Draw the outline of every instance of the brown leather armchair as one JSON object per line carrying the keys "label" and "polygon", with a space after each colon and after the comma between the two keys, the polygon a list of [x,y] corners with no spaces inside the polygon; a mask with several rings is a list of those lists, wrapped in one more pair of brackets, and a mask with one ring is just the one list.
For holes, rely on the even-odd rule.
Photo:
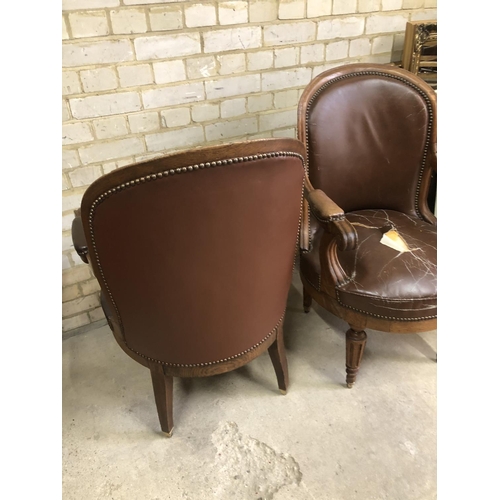
{"label": "brown leather armchair", "polygon": [[436,218],[428,208],[427,199],[432,172],[436,169],[436,96],[434,91],[418,77],[400,68],[376,64],[353,64],[329,70],[317,76],[305,89],[298,105],[299,139],[305,144],[307,175],[301,232],[300,271],[304,293],[304,309],[308,313],[313,299],[323,307],[349,324],[346,339],[347,387],[354,385],[366,342],[366,328],[387,332],[411,333],[428,331],[436,328],[437,302]]}
{"label": "brown leather armchair", "polygon": [[203,377],[235,370],[268,349],[282,393],[287,391],[288,373],[283,340],[283,322],[298,238],[304,177],[304,146],[296,139],[266,139],[237,144],[201,148],[117,169],[95,181],[84,194],[80,214],[73,222],[73,236],[75,248],[84,261],[90,263],[101,287],[101,301],[109,324],[119,345],[133,359],[150,369],[161,428],[170,437],[173,427],[173,377]]}

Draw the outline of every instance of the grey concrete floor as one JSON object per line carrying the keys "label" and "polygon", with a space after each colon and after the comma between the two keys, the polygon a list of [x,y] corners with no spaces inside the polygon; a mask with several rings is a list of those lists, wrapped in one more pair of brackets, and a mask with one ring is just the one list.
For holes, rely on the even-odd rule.
{"label": "grey concrete floor", "polygon": [[396,335],[367,330],[368,340],[356,386],[350,390],[345,387],[344,335],[347,325],[315,304],[308,316],[302,312],[302,289],[298,276],[294,273],[284,328],[291,384],[286,397],[279,393],[270,358],[265,354],[233,372],[208,378],[174,380],[174,435],[169,439],[160,434],[149,371],[131,359],[119,348],[107,326],[63,340],[63,499],[68,500],[112,499],[155,500],[173,499],[290,500],[368,500],[372,499],[425,500],[436,499],[436,332],[408,335]]}

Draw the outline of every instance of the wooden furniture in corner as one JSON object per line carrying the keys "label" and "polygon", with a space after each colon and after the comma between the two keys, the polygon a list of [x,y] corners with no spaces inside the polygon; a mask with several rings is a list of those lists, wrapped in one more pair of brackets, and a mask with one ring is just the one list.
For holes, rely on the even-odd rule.
{"label": "wooden furniture in corner", "polygon": [[437,20],[430,20],[428,21],[415,21],[407,22],[401,63],[401,67],[420,77],[435,90],[437,89]]}

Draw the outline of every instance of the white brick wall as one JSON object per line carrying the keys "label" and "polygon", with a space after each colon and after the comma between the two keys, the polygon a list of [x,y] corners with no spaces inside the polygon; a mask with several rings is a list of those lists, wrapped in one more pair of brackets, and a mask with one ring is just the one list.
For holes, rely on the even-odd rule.
{"label": "white brick wall", "polygon": [[289,48],[275,49],[274,54],[274,67],[277,68],[293,66],[297,65],[299,61],[299,54],[300,49],[297,47],[287,47]]}
{"label": "white brick wall", "polygon": [[88,93],[91,92],[95,92],[103,90],[107,90],[116,89],[118,86],[118,80],[115,71],[111,68],[105,67],[96,69],[81,71],[80,75],[82,82],[84,91]]}
{"label": "white brick wall", "polygon": [[250,26],[249,27],[231,28],[222,30],[208,31],[203,33],[204,47],[204,51],[207,53],[216,53],[235,50],[245,50],[262,46],[261,37],[261,31],[260,27]]}
{"label": "white brick wall", "polygon": [[400,57],[406,21],[436,18],[436,0],[194,0],[62,0],[62,158],[63,330],[68,331],[102,319],[104,315],[98,304],[98,285],[88,266],[82,263],[72,247],[71,224],[86,188],[97,178],[122,166],[193,146],[262,137],[294,137],[296,133],[296,106],[303,89],[313,77],[330,68],[352,62],[365,61],[385,63]]}
{"label": "white brick wall", "polygon": [[183,25],[183,15],[182,10],[175,6],[164,6],[166,7],[152,8],[149,11],[149,18],[152,32],[182,29]]}
{"label": "white brick wall", "polygon": [[205,57],[201,57],[191,58],[187,60],[186,59],[187,75],[189,79],[196,79],[205,78],[217,75],[217,68],[216,61],[214,56],[207,56]]}
{"label": "white brick wall", "polygon": [[249,22],[264,22],[276,20],[278,17],[278,6],[279,2],[272,0],[255,0],[249,3]]}
{"label": "white brick wall", "polygon": [[72,185],[74,187],[88,186],[96,179],[103,175],[102,169],[98,166],[90,166],[86,167],[83,167],[74,171],[70,171],[68,174]]}
{"label": "white brick wall", "polygon": [[325,61],[334,61],[346,58],[348,54],[349,47],[349,43],[346,39],[341,41],[331,43],[326,46],[326,52]]}
{"label": "white brick wall", "polygon": [[187,127],[176,130],[158,133],[156,134],[146,135],[146,142],[148,151],[157,152],[155,151],[176,150],[191,146],[201,144],[204,140],[203,126],[199,125]]}
{"label": "white brick wall", "polygon": [[263,35],[264,37],[264,43],[266,46],[281,45],[287,45],[311,41],[314,39],[316,28],[315,23],[311,21],[302,21],[304,22],[278,24],[264,27]]}
{"label": "white brick wall", "polygon": [[65,145],[75,144],[92,141],[94,139],[89,124],[85,123],[78,122],[76,123],[71,123],[63,125],[62,130],[62,144]]}
{"label": "white brick wall", "polygon": [[306,2],[307,12],[307,17],[311,18],[330,15],[332,12],[332,0],[309,0]]}
{"label": "white brick wall", "polygon": [[356,58],[354,57],[369,55],[371,52],[371,40],[368,38],[358,38],[350,41],[349,46],[349,57]]}
{"label": "white brick wall", "polygon": [[192,107],[192,118],[194,122],[213,121],[219,117],[219,104],[201,103],[203,104],[197,104]]}
{"label": "white brick wall", "polygon": [[243,115],[246,113],[246,98],[237,98],[235,99],[230,99],[222,101],[220,105],[221,118],[228,118]]}
{"label": "white brick wall", "polygon": [[403,0],[382,0],[382,11],[390,11],[399,10],[401,9],[403,4]]}
{"label": "white brick wall", "polygon": [[229,97],[241,94],[247,94],[260,91],[260,75],[246,75],[239,77],[241,76],[206,81],[205,84],[207,99],[215,99]]}
{"label": "white brick wall", "polygon": [[358,0],[358,12],[362,13],[371,12],[375,12],[380,10],[381,2],[381,0]]}
{"label": "white brick wall", "polygon": [[71,169],[77,167],[81,164],[79,158],[78,154],[76,150],[73,150],[63,149],[62,156],[62,166],[63,170]]}
{"label": "white brick wall", "polygon": [[323,44],[313,44],[311,45],[304,46],[300,48],[300,63],[303,64],[318,62],[324,61],[325,45]]}
{"label": "white brick wall", "polygon": [[154,79],[157,84],[168,83],[186,80],[186,73],[183,61],[181,60],[176,60],[172,61],[168,61],[153,63]]}
{"label": "white brick wall", "polygon": [[110,15],[112,30],[114,34],[122,34],[143,33],[147,32],[147,25],[146,14],[143,9],[123,9],[119,10],[111,10],[109,15]]}
{"label": "white brick wall", "polygon": [[121,66],[117,67],[119,78],[120,87],[133,87],[151,84],[154,82],[152,67],[148,64],[135,64],[137,65]]}
{"label": "white brick wall", "polygon": [[145,109],[149,109],[170,106],[198,101],[204,99],[204,88],[203,83],[185,83],[174,86],[159,88],[155,88],[143,91],[142,98]]}
{"label": "white brick wall", "polygon": [[219,21],[220,25],[241,24],[248,22],[248,1],[226,1],[219,3],[218,9]]}
{"label": "white brick wall", "polygon": [[144,145],[141,139],[135,137],[131,137],[109,142],[94,144],[80,148],[79,152],[82,162],[86,164],[119,158],[127,156],[132,156],[145,151]]}
{"label": "white brick wall", "polygon": [[191,120],[191,114],[189,108],[180,108],[168,109],[160,112],[161,122],[164,127],[172,128],[184,126],[189,124]]}
{"label": "white brick wall", "polygon": [[124,39],[122,40],[109,40],[89,42],[63,44],[62,53],[62,59],[63,67],[71,67],[95,65],[102,65],[133,60],[133,53],[132,46],[129,40]]}
{"label": "white brick wall", "polygon": [[81,10],[90,9],[119,6],[121,0],[62,0],[62,5],[63,11],[70,10]]}
{"label": "white brick wall", "polygon": [[208,26],[212,26],[216,24],[216,10],[214,5],[208,4],[199,3],[195,3],[185,7],[185,21],[188,28]]}
{"label": "white brick wall", "polygon": [[230,54],[217,56],[217,60],[219,63],[219,75],[229,75],[244,72],[246,68],[246,61],[244,52],[237,54]]}
{"label": "white brick wall", "polygon": [[273,94],[269,93],[259,95],[255,96],[250,96],[247,98],[248,110],[249,113],[254,113],[262,111],[269,110],[273,108]]}
{"label": "white brick wall", "polygon": [[325,40],[348,37],[355,37],[363,34],[365,18],[361,17],[346,17],[342,18],[335,18],[318,22],[318,33],[317,38],[320,40]]}
{"label": "white brick wall", "polygon": [[81,38],[99,36],[108,35],[109,31],[106,13],[105,11],[91,11],[87,12],[82,12],[70,13],[68,17],[73,37],[77,38]]}
{"label": "white brick wall", "polygon": [[98,295],[94,294],[89,296],[80,298],[70,301],[63,303],[62,307],[63,311],[63,316],[68,316],[72,315],[93,309],[99,306]]}
{"label": "white brick wall", "polygon": [[68,27],[67,29],[67,27],[65,18],[63,16],[62,21],[62,40],[66,40],[69,39]]}
{"label": "white brick wall", "polygon": [[77,94],[81,92],[81,85],[79,77],[77,72],[73,71],[64,71],[62,74],[62,92],[63,96],[73,94]]}
{"label": "white brick wall", "polygon": [[90,267],[86,265],[78,265],[62,272],[62,283],[63,287],[64,287],[90,279],[91,277]]}
{"label": "white brick wall", "polygon": [[391,52],[393,44],[393,36],[389,35],[374,37],[372,40],[372,54],[386,53]]}
{"label": "white brick wall", "polygon": [[128,134],[127,122],[125,116],[121,115],[122,116],[112,116],[108,118],[103,118],[98,120],[94,120],[93,124],[94,126],[96,137],[98,139],[106,139],[126,135]]}
{"label": "white brick wall", "polygon": [[378,14],[372,16],[367,19],[366,30],[367,34],[404,31],[406,27],[406,22],[409,20],[407,16],[403,15],[395,14],[388,15],[384,14]]}
{"label": "white brick wall", "polygon": [[71,118],[70,112],[66,101],[63,100],[62,103],[62,121],[64,122],[70,120]]}
{"label": "white brick wall", "polygon": [[274,107],[278,109],[285,108],[296,107],[298,103],[299,92],[296,88],[291,90],[287,90],[274,93]]}
{"label": "white brick wall", "polygon": [[259,120],[259,131],[266,131],[273,130],[296,124],[297,116],[297,112],[295,109],[291,109],[291,110],[260,115]]}
{"label": "white brick wall", "polygon": [[83,118],[90,118],[141,110],[141,104],[138,92],[123,92],[112,94],[98,95],[81,98],[70,99],[69,101],[73,117],[78,119]]}
{"label": "white brick wall", "polygon": [[264,69],[268,69],[273,67],[274,55],[274,50],[262,50],[257,52],[249,53],[246,55],[247,59],[247,69],[250,71],[256,71]]}
{"label": "white brick wall", "polygon": [[199,53],[201,53],[200,38],[198,33],[185,33],[187,34],[165,35],[135,38],[134,42],[137,59],[142,60],[170,58],[174,58]]}
{"label": "white brick wall", "polygon": [[279,6],[278,15],[279,19],[301,19],[305,17],[306,0],[283,0],[279,2]]}
{"label": "white brick wall", "polygon": [[311,71],[310,68],[295,68],[288,70],[276,71],[264,73],[262,76],[262,90],[265,91],[289,88],[290,87],[303,87],[309,83],[311,75]]}
{"label": "white brick wall", "polygon": [[213,124],[207,125],[205,129],[207,141],[214,141],[247,135],[258,131],[257,117],[244,118],[246,119],[228,121],[226,120],[218,122]]}
{"label": "white brick wall", "polygon": [[352,14],[356,12],[357,4],[357,0],[333,0],[333,8],[332,12],[334,15],[343,14]]}

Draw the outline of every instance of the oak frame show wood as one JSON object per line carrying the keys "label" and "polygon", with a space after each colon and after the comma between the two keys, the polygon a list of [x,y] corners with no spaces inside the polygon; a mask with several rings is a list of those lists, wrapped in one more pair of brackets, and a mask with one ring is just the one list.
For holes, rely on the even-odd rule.
{"label": "oak frame show wood", "polygon": [[[437,318],[424,319],[415,321],[388,319],[371,315],[344,306],[338,301],[337,289],[349,281],[349,277],[342,267],[338,257],[338,251],[356,248],[358,244],[356,230],[346,218],[343,210],[331,199],[311,183],[309,176],[308,114],[310,110],[310,103],[335,80],[342,80],[356,74],[362,75],[379,74],[407,81],[410,86],[425,94],[431,110],[435,117],[437,105],[436,94],[423,80],[413,73],[395,66],[371,64],[353,64],[330,69],[316,76],[305,89],[299,101],[298,112],[298,138],[306,146],[306,162],[307,176],[304,195],[300,243],[301,254],[310,252],[310,236],[311,218],[324,230],[321,240],[319,252],[321,274],[319,289],[312,285],[304,273],[301,260],[300,275],[303,286],[303,305],[305,313],[309,313],[313,299],[322,307],[349,324],[349,328],[346,333],[346,386],[352,388],[356,380],[366,343],[366,328],[391,333],[419,333],[435,329],[437,325]],[[429,208],[427,195],[431,185],[432,174],[437,171],[436,145],[437,141],[437,128],[434,121],[429,139],[429,152],[425,158],[421,177],[420,194],[417,202],[420,215],[422,220],[434,226],[438,221]]]}

